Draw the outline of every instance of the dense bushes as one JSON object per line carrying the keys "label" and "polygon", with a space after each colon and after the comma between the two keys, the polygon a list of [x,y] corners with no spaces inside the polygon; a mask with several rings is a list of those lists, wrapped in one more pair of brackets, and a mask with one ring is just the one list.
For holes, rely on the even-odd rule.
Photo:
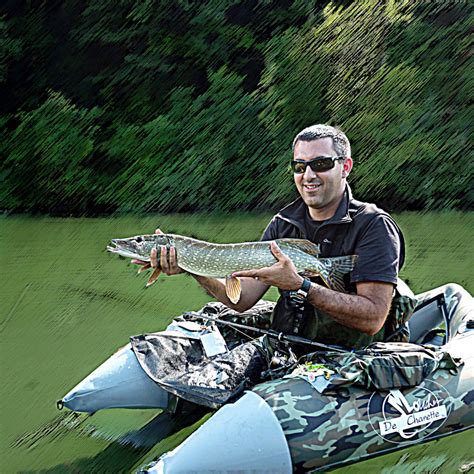
{"label": "dense bushes", "polygon": [[353,143],[354,171],[350,177],[359,197],[375,201],[390,209],[473,208],[468,152],[469,92],[472,88],[467,37],[472,16],[470,2],[295,1],[276,0],[205,2],[151,0],[90,3],[73,0],[23,4],[6,1],[5,15],[0,18],[0,89],[2,94],[0,207],[4,210],[64,214],[92,214],[108,212],[220,210],[275,208],[293,198],[294,190],[287,170],[293,136],[302,128],[316,122],[334,123],[344,129]]}

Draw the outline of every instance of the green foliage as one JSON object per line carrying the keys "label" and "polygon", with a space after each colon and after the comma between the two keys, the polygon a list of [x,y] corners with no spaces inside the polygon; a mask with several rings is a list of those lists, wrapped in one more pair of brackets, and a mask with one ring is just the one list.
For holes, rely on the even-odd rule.
{"label": "green foliage", "polygon": [[8,65],[13,61],[20,56],[21,52],[21,41],[17,39],[12,38],[8,30],[8,26],[4,16],[0,16],[0,84],[6,80],[8,72]]}
{"label": "green foliage", "polygon": [[473,11],[470,2],[420,2],[387,0],[291,2],[280,0],[191,2],[186,0],[106,1],[85,4],[76,0],[64,2],[28,3],[19,9],[8,3],[0,20],[0,87],[2,94],[0,125],[1,180],[0,208],[10,211],[85,214],[124,212],[217,210],[278,208],[296,196],[287,168],[294,134],[312,123],[333,123],[345,130],[352,142],[355,166],[350,178],[359,197],[392,209],[473,208],[468,154],[472,68],[468,36]]}
{"label": "green foliage", "polygon": [[288,201],[295,194],[288,175],[284,174],[291,158],[291,143],[297,132],[310,124],[323,123],[329,118],[325,108],[323,91],[327,89],[330,82],[330,69],[323,63],[319,49],[319,40],[310,27],[303,31],[291,26],[280,35],[268,41],[265,51],[265,68],[263,72],[259,90],[264,106],[260,118],[265,127],[268,138],[268,149],[272,155],[268,159],[274,165],[269,182],[273,184],[269,198],[270,202]]}
{"label": "green foliage", "polygon": [[91,167],[88,166],[94,149],[93,135],[97,129],[96,121],[99,114],[96,109],[88,110],[79,109],[58,93],[52,91],[45,103],[36,110],[19,114],[19,124],[6,144],[7,157],[3,176],[5,185],[0,196],[1,201],[26,211],[59,212],[86,212],[88,201],[92,198],[94,180]]}

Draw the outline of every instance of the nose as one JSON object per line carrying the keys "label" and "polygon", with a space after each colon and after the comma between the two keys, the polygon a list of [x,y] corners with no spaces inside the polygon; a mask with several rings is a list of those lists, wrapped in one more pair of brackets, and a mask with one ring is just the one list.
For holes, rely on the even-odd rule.
{"label": "nose", "polygon": [[303,175],[305,179],[309,179],[315,177],[316,175],[316,173],[312,170],[310,166],[306,166],[306,167],[305,171]]}

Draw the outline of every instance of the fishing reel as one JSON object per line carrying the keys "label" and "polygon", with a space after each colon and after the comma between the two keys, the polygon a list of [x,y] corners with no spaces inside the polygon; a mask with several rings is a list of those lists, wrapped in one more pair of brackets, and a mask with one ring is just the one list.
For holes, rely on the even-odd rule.
{"label": "fishing reel", "polygon": [[269,362],[269,368],[265,371],[260,374],[263,379],[272,379],[279,378],[285,375],[291,371],[297,365],[298,359],[292,350],[289,346],[285,348],[285,352],[279,350],[275,350]]}

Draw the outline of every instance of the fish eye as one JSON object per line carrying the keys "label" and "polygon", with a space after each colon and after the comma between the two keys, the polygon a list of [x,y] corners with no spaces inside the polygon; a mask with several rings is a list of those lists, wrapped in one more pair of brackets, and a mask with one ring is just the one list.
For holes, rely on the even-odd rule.
{"label": "fish eye", "polygon": [[137,236],[135,240],[136,240],[137,243],[141,243],[143,239],[142,238],[141,236]]}

